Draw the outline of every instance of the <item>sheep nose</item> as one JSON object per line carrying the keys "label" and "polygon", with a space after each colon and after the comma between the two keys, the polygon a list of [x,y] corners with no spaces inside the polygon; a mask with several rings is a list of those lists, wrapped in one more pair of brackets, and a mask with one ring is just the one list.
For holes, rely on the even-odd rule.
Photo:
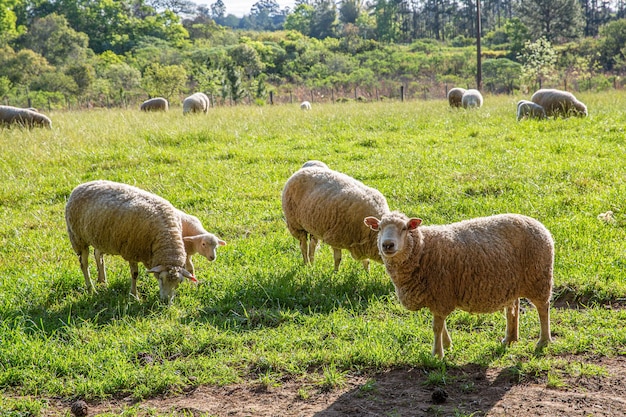
{"label": "sheep nose", "polygon": [[392,241],[386,241],[382,243],[382,247],[384,251],[391,251],[395,249],[395,243]]}

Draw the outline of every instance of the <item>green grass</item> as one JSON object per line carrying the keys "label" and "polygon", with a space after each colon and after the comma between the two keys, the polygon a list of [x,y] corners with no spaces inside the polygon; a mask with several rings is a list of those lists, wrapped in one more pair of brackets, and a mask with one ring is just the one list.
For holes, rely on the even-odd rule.
{"label": "green grass", "polygon": [[[432,384],[446,383],[446,368],[470,363],[511,369],[519,378],[543,379],[551,387],[560,387],[564,376],[603,372],[584,363],[574,367],[567,357],[626,354],[624,297],[626,293],[626,178],[625,93],[580,95],[590,108],[590,118],[515,122],[515,104],[520,97],[487,97],[480,111],[450,110],[444,101],[319,105],[304,113],[296,106],[214,108],[208,116],[184,117],[177,107],[167,114],[148,114],[133,110],[52,113],[53,130],[0,130],[0,318],[0,392],[10,396],[81,398],[91,400],[132,396],[138,399],[180,391],[190,386],[251,381],[272,388],[286,375],[301,378],[326,390],[342,386],[350,373],[370,373],[394,367],[425,367]],[[431,358],[432,334],[429,311],[411,313],[400,307],[382,264],[373,264],[369,275],[346,252],[339,273],[333,273],[332,250],[322,245],[314,267],[302,267],[298,244],[287,232],[280,207],[280,192],[287,178],[308,159],[317,159],[382,191],[391,207],[434,224],[505,212],[518,212],[538,218],[551,230],[556,240],[555,298],[586,306],[579,309],[552,308],[554,343],[538,356],[533,350],[539,331],[537,312],[528,307],[520,320],[521,341],[505,351],[499,344],[506,324],[502,314],[472,315],[457,310],[447,323],[454,343],[444,362]],[[67,238],[63,213],[66,199],[77,184],[94,179],[106,179],[133,184],[163,196],[178,207],[199,217],[207,228],[228,242],[213,263],[194,257],[200,285],[183,284],[172,306],[159,303],[157,282],[143,273],[139,282],[140,302],[129,297],[129,267],[121,258],[107,257],[108,287],[99,286],[97,294],[86,294],[80,268]],[[39,414],[45,403],[0,400],[0,412]],[[610,209],[615,213],[616,224],[602,223],[596,216]],[[310,396],[309,388],[303,388],[300,397]],[[603,307],[621,303],[621,310]]]}

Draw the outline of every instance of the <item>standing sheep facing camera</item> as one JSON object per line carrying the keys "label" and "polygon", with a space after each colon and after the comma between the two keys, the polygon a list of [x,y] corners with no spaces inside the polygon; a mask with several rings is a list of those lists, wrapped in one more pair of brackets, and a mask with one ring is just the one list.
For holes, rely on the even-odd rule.
{"label": "standing sheep facing camera", "polygon": [[363,221],[373,230],[378,232],[378,246],[387,271],[395,287],[400,302],[409,310],[416,310],[427,307],[434,316],[433,323],[434,340],[433,355],[443,358],[445,349],[451,346],[451,340],[447,330],[445,320],[456,307],[471,313],[489,313],[505,308],[507,321],[506,335],[502,342],[505,346],[519,339],[519,297],[530,299],[538,311],[541,327],[537,349],[542,348],[551,341],[549,311],[553,280],[554,246],[550,232],[536,219],[516,214],[505,214],[473,219],[446,225],[420,227],[421,219],[408,217],[398,212],[385,214],[382,218],[368,217]]}
{"label": "standing sheep facing camera", "polygon": [[42,127],[51,128],[52,124],[51,119],[44,115],[34,110],[10,106],[0,105],[0,126],[5,126],[9,127],[13,125],[30,128],[35,127]]}
{"label": "standing sheep facing camera", "polygon": [[194,216],[177,209],[178,214],[181,222],[182,232],[186,255],[186,262],[185,266],[187,271],[194,275],[195,271],[191,260],[191,256],[197,253],[205,257],[210,261],[216,260],[216,252],[217,246],[223,246],[227,243],[220,239],[215,235],[205,230],[198,218]]}
{"label": "standing sheep facing camera", "polygon": [[457,108],[462,106],[462,99],[463,95],[466,91],[465,89],[456,87],[458,88],[454,88],[450,89],[447,95],[448,100],[450,107],[457,107]]}
{"label": "standing sheep facing camera", "polygon": [[568,117],[571,115],[586,117],[588,113],[586,105],[580,101],[571,93],[566,91],[554,89],[540,89],[533,94],[530,101],[542,106],[545,110],[548,117],[552,116],[557,117],[557,116]]}
{"label": "standing sheep facing camera", "polygon": [[160,97],[154,97],[156,98],[149,99],[143,102],[140,107],[140,111],[169,111],[169,104],[166,98]]}
{"label": "standing sheep facing camera", "polygon": [[524,118],[545,119],[547,118],[545,109],[541,106],[531,101],[525,100],[520,100],[517,105],[517,122]]}
{"label": "standing sheep facing camera", "polygon": [[109,181],[99,180],[78,185],[72,192],[66,204],[65,215],[69,237],[74,251],[78,255],[88,291],[93,291],[88,265],[89,247],[93,246],[98,272],[98,282],[106,283],[103,254],[119,255],[129,262],[131,273],[131,294],[137,297],[138,262],[143,263],[158,279],[160,290],[160,298],[164,301],[171,301],[179,284],[187,278],[195,282],[196,278],[185,269],[186,256],[179,213],[168,201],[156,195],[129,185]]}
{"label": "standing sheep facing camera", "polygon": [[338,270],[341,261],[342,249],[349,250],[353,258],[362,261],[365,269],[369,270],[369,258],[381,262],[381,258],[376,244],[376,234],[363,224],[363,218],[367,216],[381,216],[389,211],[386,199],[380,192],[345,174],[332,170],[321,161],[308,161],[287,180],[282,193],[282,206],[288,229],[292,235],[299,240],[302,256],[305,264],[313,263],[315,251],[319,240],[323,241],[333,248],[334,260],[334,271]]}
{"label": "standing sheep facing camera", "polygon": [[183,114],[194,113],[199,113],[201,112],[207,114],[210,106],[209,98],[203,93],[197,92],[188,97],[184,99],[183,104]]}
{"label": "standing sheep facing camera", "polygon": [[468,89],[463,93],[462,98],[462,105],[464,109],[473,108],[478,108],[482,107],[483,103],[483,96],[478,90],[474,89]]}

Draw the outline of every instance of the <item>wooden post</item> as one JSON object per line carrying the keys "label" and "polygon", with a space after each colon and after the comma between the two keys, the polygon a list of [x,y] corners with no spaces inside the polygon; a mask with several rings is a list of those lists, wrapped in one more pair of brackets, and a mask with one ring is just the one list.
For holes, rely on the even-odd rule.
{"label": "wooden post", "polygon": [[269,93],[269,97],[270,105],[271,105],[275,104],[273,102],[273,93],[271,90]]}
{"label": "wooden post", "polygon": [[402,102],[404,101],[404,97],[405,91],[404,86],[403,84],[400,88],[400,98]]}

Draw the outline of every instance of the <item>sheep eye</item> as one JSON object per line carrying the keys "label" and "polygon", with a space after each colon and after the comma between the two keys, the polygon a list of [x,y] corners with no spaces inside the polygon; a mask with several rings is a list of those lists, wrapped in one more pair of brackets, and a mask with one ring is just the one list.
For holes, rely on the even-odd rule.
{"label": "sheep eye", "polygon": [[406,231],[408,229],[407,226],[403,226],[401,230],[404,231]]}

